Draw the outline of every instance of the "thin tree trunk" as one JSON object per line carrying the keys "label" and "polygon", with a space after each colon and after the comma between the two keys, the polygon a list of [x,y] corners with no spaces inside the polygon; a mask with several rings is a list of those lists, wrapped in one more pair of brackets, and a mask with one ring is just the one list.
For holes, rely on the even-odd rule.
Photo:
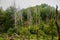
{"label": "thin tree trunk", "polygon": [[52,35],[52,40],[53,40],[53,33]]}
{"label": "thin tree trunk", "polygon": [[37,40],[39,40],[38,29],[37,31]]}

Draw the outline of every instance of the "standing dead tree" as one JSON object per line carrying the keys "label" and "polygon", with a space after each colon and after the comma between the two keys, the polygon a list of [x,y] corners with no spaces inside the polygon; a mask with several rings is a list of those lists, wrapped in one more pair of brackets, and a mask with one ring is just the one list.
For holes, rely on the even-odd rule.
{"label": "standing dead tree", "polygon": [[55,21],[56,26],[58,35],[58,40],[60,40],[60,36],[59,27],[57,20],[58,12],[58,6],[56,4],[56,10]]}
{"label": "standing dead tree", "polygon": [[27,15],[28,25],[31,26],[32,24],[32,20],[31,9],[28,9],[27,11]]}

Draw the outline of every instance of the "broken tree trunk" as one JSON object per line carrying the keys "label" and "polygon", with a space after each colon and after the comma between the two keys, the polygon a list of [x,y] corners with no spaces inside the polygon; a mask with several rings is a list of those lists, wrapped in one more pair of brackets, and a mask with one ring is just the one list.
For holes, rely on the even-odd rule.
{"label": "broken tree trunk", "polygon": [[57,20],[58,12],[58,6],[56,4],[56,11],[55,22],[57,30],[58,36],[58,40],[60,40],[60,36],[59,27]]}

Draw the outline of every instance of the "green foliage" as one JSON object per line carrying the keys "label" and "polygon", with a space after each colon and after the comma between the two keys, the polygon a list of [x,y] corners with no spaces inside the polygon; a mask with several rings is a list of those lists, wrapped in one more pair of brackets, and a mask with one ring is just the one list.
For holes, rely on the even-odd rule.
{"label": "green foliage", "polygon": [[25,10],[24,9],[22,14],[23,16],[23,20],[26,21],[27,21],[27,11]]}
{"label": "green foliage", "polygon": [[30,33],[33,34],[37,34],[37,30],[39,30],[39,27],[36,25],[34,25],[30,27]]}
{"label": "green foliage", "polygon": [[[20,23],[20,24],[15,27],[14,23],[15,24],[15,19],[14,18],[15,18],[15,13],[17,11],[17,13],[16,14],[20,15],[18,11],[20,11],[20,10],[17,11],[17,9],[15,7],[9,7],[9,8],[7,8],[5,11],[2,8],[0,8],[0,33],[8,33],[8,35],[16,34],[15,33],[21,36],[23,35],[27,38],[28,37],[29,38],[31,37],[31,38],[35,38],[36,39],[36,37],[40,38],[40,39],[44,39],[45,40],[46,37],[46,40],[51,39],[52,34],[54,37],[57,37],[57,31],[56,31],[57,30],[55,25],[55,22],[54,22],[55,20],[54,21],[55,13],[56,13],[56,11],[54,7],[52,7],[46,4],[41,4],[40,6],[39,5],[34,7],[31,7],[26,9],[22,9],[21,11],[22,11],[22,13],[20,12],[22,14],[22,21],[21,21],[21,17],[19,16],[19,20],[17,19],[17,24]],[[29,25],[30,22],[29,20],[27,20],[28,15],[27,14],[31,13],[31,20],[32,20],[32,25]],[[58,24],[60,24],[60,11],[58,10],[59,12],[58,12]],[[30,11],[27,11],[27,10],[30,10]],[[26,23],[26,26],[24,25]],[[1,40],[4,40],[4,39],[1,39]],[[49,35],[49,38],[48,38]],[[24,24],[22,25],[22,24]],[[30,17],[29,17],[30,18]],[[23,22],[22,22],[23,21]],[[20,25],[21,25],[21,26]],[[28,25],[28,26],[27,25]]]}
{"label": "green foliage", "polygon": [[9,7],[11,8],[6,9],[5,16],[6,14],[5,21],[5,31],[6,33],[9,28],[13,28],[14,26],[14,19],[15,21],[14,17],[15,19],[14,14],[16,9],[13,7]]}
{"label": "green foliage", "polygon": [[3,32],[5,28],[4,26],[5,22],[5,14],[2,8],[0,10],[0,32]]}
{"label": "green foliage", "polygon": [[16,28],[11,28],[7,31],[8,35],[16,34],[15,33],[19,35],[20,33],[18,29]]}

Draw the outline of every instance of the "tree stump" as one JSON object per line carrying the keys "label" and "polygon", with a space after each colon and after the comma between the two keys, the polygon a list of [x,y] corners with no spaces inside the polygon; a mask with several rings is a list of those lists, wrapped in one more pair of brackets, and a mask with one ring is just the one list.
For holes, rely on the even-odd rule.
{"label": "tree stump", "polygon": [[12,37],[11,35],[10,40],[14,40],[13,35]]}

